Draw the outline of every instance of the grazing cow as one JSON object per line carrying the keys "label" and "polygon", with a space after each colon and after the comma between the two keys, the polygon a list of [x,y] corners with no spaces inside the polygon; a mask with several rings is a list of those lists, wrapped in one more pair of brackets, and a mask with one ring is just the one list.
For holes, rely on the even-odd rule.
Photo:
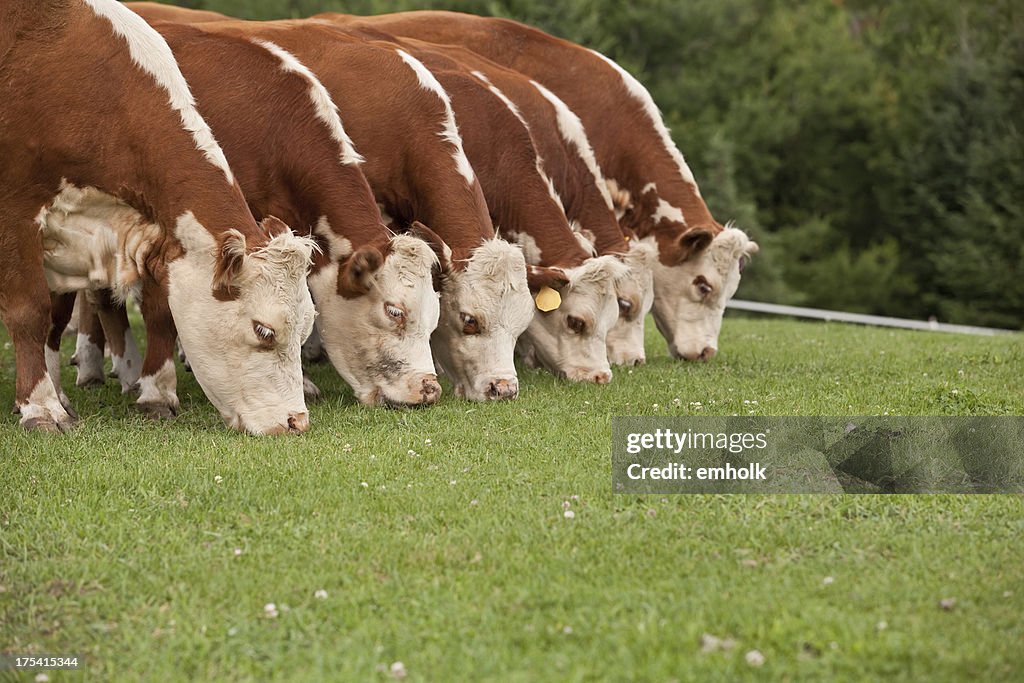
{"label": "grazing cow", "polygon": [[[636,240],[626,240],[614,214],[611,198],[586,133],[578,117],[555,95],[538,83],[459,46],[440,45],[409,39],[393,39],[420,50],[443,54],[467,69],[516,112],[529,130],[543,169],[552,182],[570,222],[586,236],[600,255],[615,254],[629,267],[626,276],[616,281],[619,317],[607,335],[607,354],[611,364],[632,365],[644,362],[644,320],[653,303],[653,268],[656,255],[653,248]],[[470,152],[470,157],[478,171],[483,173]]]}
{"label": "grazing cow", "polygon": [[606,336],[618,317],[615,284],[624,275],[625,267],[612,256],[593,258],[592,245],[573,233],[563,209],[562,202],[541,165],[528,127],[514,104],[445,55],[422,47],[403,45],[403,55],[407,49],[428,68],[448,94],[460,126],[467,155],[476,170],[493,220],[503,234],[521,244],[531,269],[531,290],[536,291],[545,285],[560,290],[561,303],[555,311],[539,310],[519,341],[520,351],[527,363],[575,381],[609,382],[612,378],[606,351]]}
{"label": "grazing cow", "polygon": [[462,45],[502,65],[535,79],[563,100],[583,121],[625,227],[659,250],[654,270],[654,318],[674,357],[706,360],[716,353],[724,307],[738,287],[742,266],[759,248],[742,231],[716,222],[709,212],[692,173],[671,138],[651,95],[634,77],[605,56],[514,21],[448,12],[424,11],[365,17],[331,14],[317,16],[341,25],[374,27],[395,35],[438,43]]}
{"label": "grazing cow", "polygon": [[202,30],[268,40],[297,55],[319,78],[339,108],[346,128],[367,161],[361,166],[377,199],[395,223],[406,228],[421,220],[442,238],[449,250],[442,251],[441,316],[432,341],[435,362],[454,383],[456,395],[475,400],[513,398],[519,393],[514,361],[515,341],[532,319],[533,304],[526,278],[526,265],[520,249],[496,237],[480,185],[464,151],[449,97],[417,60],[389,45],[372,45],[326,23],[294,21],[256,23],[235,21],[197,24]]}
{"label": "grazing cow", "polygon": [[[176,327],[199,383],[230,427],[260,435],[308,429],[299,355],[301,342],[313,327],[314,307],[304,280],[315,244],[296,236],[276,217],[256,223],[219,145],[195,107],[190,90],[162,37],[115,0],[49,0],[47,2],[0,2],[0,197],[4,198],[0,234],[0,314],[15,344],[17,368],[16,405],[25,429],[66,430],[74,420],[59,385],[59,356],[44,350],[51,313],[49,292],[110,288],[120,296],[138,294],[150,339],[173,340]],[[140,402],[177,403],[175,369],[167,351],[151,344],[142,368]]]}
{"label": "grazing cow", "polygon": [[437,295],[433,289],[433,270],[439,266],[434,249],[441,241],[433,235],[434,247],[411,235],[395,236],[384,226],[372,192],[360,168],[362,162],[327,91],[312,72],[293,55],[271,42],[204,32],[196,28],[168,22],[152,22],[170,46],[197,99],[200,112],[215,132],[255,217],[274,214],[287,221],[294,231],[317,238],[323,255],[316,257],[308,282],[319,312],[317,324],[329,359],[364,404],[414,405],[434,403],[441,395],[428,343],[440,315]]}

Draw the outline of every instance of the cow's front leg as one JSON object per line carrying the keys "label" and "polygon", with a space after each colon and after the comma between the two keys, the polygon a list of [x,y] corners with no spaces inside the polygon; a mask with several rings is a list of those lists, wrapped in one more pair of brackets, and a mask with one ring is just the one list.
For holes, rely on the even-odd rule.
{"label": "cow's front leg", "polygon": [[[15,411],[21,415],[20,423],[25,429],[54,432],[66,431],[72,427],[74,421],[63,405],[48,371],[44,352],[51,323],[51,298],[38,253],[38,243],[31,245],[29,240],[20,240],[13,244],[7,243],[5,247],[13,247],[11,256],[22,268],[0,268],[0,316],[10,335],[15,348],[16,369]],[[35,246],[35,253],[31,253],[30,246]]]}
{"label": "cow's front leg", "polygon": [[146,328],[147,338],[146,354],[142,364],[141,376],[138,382],[140,393],[136,404],[142,412],[155,419],[172,417],[178,414],[179,402],[176,393],[176,371],[174,361],[176,330],[165,292],[156,284],[149,283],[144,285],[140,305]]}
{"label": "cow's front leg", "polygon": [[142,358],[132,333],[126,307],[123,303],[116,301],[109,290],[96,291],[96,309],[111,350],[112,364],[111,376],[117,377],[123,393],[127,393],[137,386],[142,372]]}

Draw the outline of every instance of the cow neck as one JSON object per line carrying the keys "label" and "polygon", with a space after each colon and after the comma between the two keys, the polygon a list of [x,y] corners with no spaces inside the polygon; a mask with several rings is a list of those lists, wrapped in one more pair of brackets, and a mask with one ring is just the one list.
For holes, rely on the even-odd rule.
{"label": "cow neck", "polygon": [[141,196],[150,215],[162,226],[176,226],[179,219],[189,212],[215,239],[229,230],[238,230],[245,238],[248,251],[258,248],[269,242],[269,237],[256,223],[236,182],[229,183],[220,169],[204,162],[187,169],[188,173],[171,165],[160,177],[150,177],[143,180]]}

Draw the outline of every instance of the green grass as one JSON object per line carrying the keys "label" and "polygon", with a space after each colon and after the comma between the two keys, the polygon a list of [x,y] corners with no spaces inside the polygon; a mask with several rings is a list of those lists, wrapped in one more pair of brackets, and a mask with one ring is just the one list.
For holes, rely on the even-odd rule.
{"label": "green grass", "polygon": [[[22,433],[13,415],[0,418],[0,651],[83,654],[89,680],[389,680],[391,663],[403,661],[410,680],[568,681],[593,680],[1018,680],[1024,667],[1024,564],[1021,560],[1024,510],[1020,496],[613,496],[610,492],[611,415],[1024,414],[1024,338],[983,338],[732,317],[724,325],[721,355],[708,365],[673,362],[649,325],[648,362],[605,387],[569,385],[536,371],[521,371],[522,395],[516,402],[477,406],[446,397],[432,409],[403,411],[360,408],[326,365],[312,371],[327,399],[312,408],[313,429],[302,437],[260,439],[227,432],[189,374],[179,373],[183,414],[173,422],[153,425],[137,415],[112,382],[101,391],[78,391],[69,368],[63,382],[82,419],[75,433],[61,437]],[[13,354],[0,335],[0,407],[13,403]],[[732,649],[701,653],[704,633],[736,641]],[[745,653],[757,649],[766,657],[761,669],[746,664]],[[49,673],[51,680],[80,680],[82,674]],[[263,613],[270,601],[280,609],[276,619]],[[562,516],[568,500],[576,518]]]}

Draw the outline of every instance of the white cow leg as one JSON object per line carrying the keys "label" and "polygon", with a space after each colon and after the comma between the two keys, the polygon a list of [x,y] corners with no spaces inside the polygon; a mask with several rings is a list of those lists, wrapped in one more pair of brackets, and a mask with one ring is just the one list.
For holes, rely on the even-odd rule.
{"label": "white cow leg", "polygon": [[[62,407],[71,419],[77,419],[78,415],[72,408],[70,400],[64,392],[61,385],[60,362],[60,354],[58,350],[51,349],[48,345],[45,348],[45,361],[47,369],[47,374],[53,387],[54,394]],[[44,394],[40,394],[43,405],[47,399]],[[23,421],[24,419],[24,406],[22,409]],[[33,396],[37,393],[33,391]]]}
{"label": "white cow leg", "polygon": [[153,418],[168,418],[176,416],[179,410],[179,402],[176,392],[176,375],[175,366],[172,358],[168,358],[164,364],[154,374],[141,376],[138,382],[140,393],[136,404],[141,411]]}
{"label": "white cow leg", "polygon": [[307,375],[303,374],[303,391],[306,400],[312,402],[319,401],[322,397],[322,391],[311,381]]}
{"label": "white cow leg", "polygon": [[77,368],[77,374],[76,385],[82,387],[103,385],[104,381],[104,355],[103,348],[92,341],[88,334],[79,331],[76,341],[75,355]]}
{"label": "white cow leg", "polygon": [[126,328],[124,339],[124,350],[123,355],[112,354],[112,374],[118,378],[122,389],[122,393],[127,393],[137,387],[141,374],[142,358],[130,328]]}
{"label": "white cow leg", "polygon": [[76,342],[75,358],[78,371],[76,382],[78,387],[97,386],[101,385],[105,382],[104,363],[104,354],[105,338],[97,309],[88,292],[83,292],[78,296],[77,304],[79,315],[78,326],[79,330]]}
{"label": "white cow leg", "polygon": [[70,430],[74,423],[74,416],[67,411],[56,391],[54,383],[47,372],[32,391],[27,399],[15,407],[21,415],[20,423],[23,428],[30,431],[64,432]]}

